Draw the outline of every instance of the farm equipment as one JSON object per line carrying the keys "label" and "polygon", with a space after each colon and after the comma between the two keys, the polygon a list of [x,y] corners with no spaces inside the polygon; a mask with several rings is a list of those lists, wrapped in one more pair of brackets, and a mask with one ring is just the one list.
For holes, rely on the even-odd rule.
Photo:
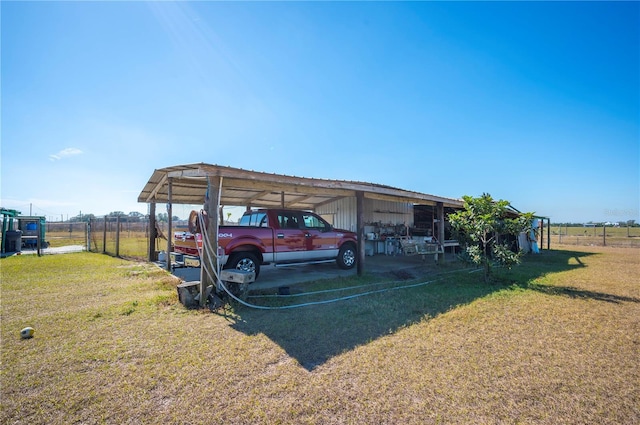
{"label": "farm equipment", "polygon": [[47,247],[48,245],[45,239],[45,217],[41,216],[20,216],[21,212],[16,210],[1,208],[0,213],[3,217],[2,226],[2,231],[1,254],[19,252],[24,247],[35,249],[39,247]]}
{"label": "farm equipment", "polygon": [[14,220],[21,212],[16,210],[1,208],[0,213],[3,217],[2,226],[2,235],[1,248],[0,252],[3,254],[7,252],[21,252],[21,232],[14,230]]}
{"label": "farm equipment", "polygon": [[40,242],[40,247],[46,248],[48,244],[45,239],[45,217],[41,216],[18,216],[18,227],[22,232],[22,245],[32,249],[36,249],[38,245],[38,239]]}

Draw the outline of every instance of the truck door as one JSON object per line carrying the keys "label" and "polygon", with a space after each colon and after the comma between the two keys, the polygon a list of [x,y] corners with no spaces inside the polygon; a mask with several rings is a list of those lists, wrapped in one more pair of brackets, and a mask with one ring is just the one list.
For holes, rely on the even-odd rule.
{"label": "truck door", "polygon": [[276,262],[299,261],[304,259],[306,248],[306,241],[304,227],[302,223],[302,219],[299,213],[295,211],[279,211],[276,213],[277,225],[276,229],[274,225]]}
{"label": "truck door", "polygon": [[335,257],[337,254],[337,239],[336,234],[328,223],[315,214],[309,213],[302,213],[302,217],[305,229],[305,235],[306,249],[310,258],[318,259]]}

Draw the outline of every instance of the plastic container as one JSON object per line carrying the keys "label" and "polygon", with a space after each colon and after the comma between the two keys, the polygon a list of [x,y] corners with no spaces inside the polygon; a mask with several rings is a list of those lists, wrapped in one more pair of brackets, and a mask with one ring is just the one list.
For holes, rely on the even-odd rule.
{"label": "plastic container", "polygon": [[18,230],[16,231],[7,231],[5,235],[6,239],[5,246],[5,252],[21,252],[22,246],[22,231]]}

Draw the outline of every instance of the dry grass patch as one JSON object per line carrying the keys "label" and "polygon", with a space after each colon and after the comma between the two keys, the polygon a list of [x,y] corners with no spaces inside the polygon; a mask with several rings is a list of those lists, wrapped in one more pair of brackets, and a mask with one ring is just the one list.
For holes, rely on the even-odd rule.
{"label": "dry grass patch", "polygon": [[[59,256],[10,258],[2,261],[2,377],[0,422],[5,423],[313,423],[406,423],[410,424],[449,423],[639,423],[638,319],[640,315],[639,260],[637,250],[589,249],[581,251],[558,250],[527,258],[522,267],[498,275],[498,283],[483,285],[476,274],[458,273],[431,285],[379,294],[334,304],[273,312],[239,309],[220,315],[183,309],[175,298],[175,280],[163,271],[153,267],[88,253]],[[26,325],[34,326],[37,335],[31,340],[19,340],[19,330]]]}

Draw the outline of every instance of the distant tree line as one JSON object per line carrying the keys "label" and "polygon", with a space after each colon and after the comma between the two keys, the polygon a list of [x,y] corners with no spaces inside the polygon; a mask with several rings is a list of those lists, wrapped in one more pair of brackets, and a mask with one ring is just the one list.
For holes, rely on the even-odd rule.
{"label": "distant tree line", "polygon": [[628,221],[608,222],[595,222],[591,221],[584,223],[573,223],[569,222],[565,223],[551,223],[551,226],[576,227],[593,226],[601,227],[605,225],[609,226],[632,227],[640,227],[640,224],[633,220],[626,220]]}
{"label": "distant tree line", "polygon": [[[119,217],[121,222],[139,222],[147,220],[149,216],[136,211],[132,211],[128,215],[121,211],[115,211],[105,215],[109,218],[115,218]],[[90,220],[101,219],[105,216],[98,216],[90,213],[88,214],[82,214],[69,218],[68,222],[89,222]],[[160,213],[155,215],[158,222],[168,222],[168,213]],[[172,221],[180,221],[179,216],[172,216]]]}

